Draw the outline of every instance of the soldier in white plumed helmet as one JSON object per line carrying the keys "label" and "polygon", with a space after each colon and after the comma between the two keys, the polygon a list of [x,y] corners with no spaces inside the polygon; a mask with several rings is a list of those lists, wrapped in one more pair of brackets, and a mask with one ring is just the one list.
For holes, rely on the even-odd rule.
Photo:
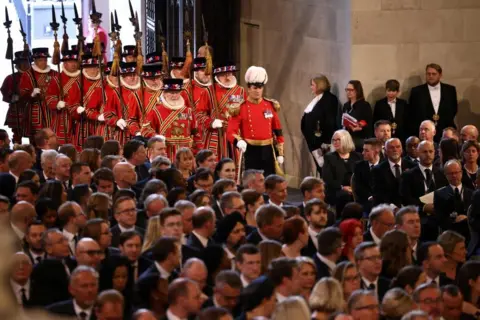
{"label": "soldier in white plumed helmet", "polygon": [[231,117],[228,123],[227,138],[232,144],[238,148],[242,155],[243,161],[243,165],[239,169],[255,169],[264,170],[264,175],[277,174],[283,175],[280,165],[284,163],[284,139],[278,113],[280,109],[280,104],[276,100],[264,98],[263,93],[264,87],[268,80],[268,75],[263,67],[252,66],[246,71],[245,80],[247,84],[247,99],[235,105],[233,104],[229,106],[229,110]]}

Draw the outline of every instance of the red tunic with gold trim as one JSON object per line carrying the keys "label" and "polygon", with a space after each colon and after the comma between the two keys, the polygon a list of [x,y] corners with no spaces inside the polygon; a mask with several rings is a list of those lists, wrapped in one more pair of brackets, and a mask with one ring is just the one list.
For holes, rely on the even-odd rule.
{"label": "red tunic with gold trim", "polygon": [[[28,71],[23,73],[20,80],[21,96],[28,100],[28,104],[25,110],[25,136],[33,137],[35,133],[43,128],[51,128],[52,120],[52,113],[48,107],[45,100],[46,92],[49,85],[53,78],[57,76],[57,72],[48,67],[41,71],[36,65],[32,65],[32,68]],[[32,99],[31,95],[34,88],[39,88],[42,92]]]}
{"label": "red tunic with gold trim", "polygon": [[[20,144],[26,123],[24,122],[26,102],[27,104],[26,98],[20,99],[20,82],[23,72],[15,72],[13,75],[11,74],[7,76],[4,80],[0,90],[1,94],[2,92],[3,101],[9,103],[9,107],[6,116],[5,122],[4,124],[12,129],[13,133],[13,141]],[[14,94],[18,96],[19,100],[15,103],[12,103],[12,99]]]}
{"label": "red tunic with gold trim", "polygon": [[[276,155],[273,148],[276,147],[279,156],[283,156],[283,149],[284,139],[278,113],[280,106],[276,100],[263,98],[258,104],[246,100],[235,108],[231,108],[230,112],[231,116],[228,123],[227,137],[229,141],[234,147],[239,140],[243,140],[248,144],[245,156],[245,169],[261,169],[265,170],[265,176],[276,172]],[[257,158],[253,161],[248,161],[247,157],[251,158]],[[271,159],[273,163],[266,163]],[[270,151],[266,150],[268,147]]]}
{"label": "red tunic with gold trim", "polygon": [[166,140],[167,152],[169,159],[173,162],[175,158],[176,151],[182,147],[191,148],[195,155],[201,145],[201,139],[198,133],[196,119],[192,109],[185,100],[179,107],[174,107],[168,104],[161,95],[160,101],[153,110],[148,113],[146,117],[145,123],[142,128],[142,135],[149,138],[157,134],[165,136]]}
{"label": "red tunic with gold trim", "polygon": [[[84,106],[85,110],[85,114],[87,119],[89,135],[98,135],[104,137],[105,141],[110,139],[109,132],[105,123],[105,122],[98,121],[98,117],[105,112],[106,97],[102,87],[102,80],[100,74],[96,77],[92,78],[84,73],[84,90],[85,94],[89,99],[84,101],[87,103]],[[103,87],[106,87],[106,83],[104,79]],[[93,91],[89,92],[91,87]]]}
{"label": "red tunic with gold trim", "polygon": [[125,82],[121,78],[121,87],[117,86],[113,87],[114,84],[109,80],[106,82],[109,84],[106,90],[106,101],[105,114],[104,114],[107,125],[111,128],[111,134],[112,139],[117,140],[122,145],[131,139],[128,126],[122,131],[117,125],[117,120],[123,119],[126,123],[129,118],[129,115],[127,103],[129,100],[131,95],[135,95],[131,98],[139,99],[140,82],[138,85],[133,87],[129,86],[127,87]]}
{"label": "red tunic with gold trim", "polygon": [[[80,71],[73,73],[69,73],[63,70],[59,77],[53,78],[47,90],[46,102],[52,114],[52,129],[57,136],[58,142],[62,145],[67,143],[71,143],[72,133],[72,120],[70,110],[73,106],[78,106],[79,104],[80,78],[79,80]],[[57,105],[59,101],[65,101],[65,108],[58,110]]]}
{"label": "red tunic with gold trim", "polygon": [[137,96],[131,95],[127,103],[128,109],[128,118],[127,123],[129,131],[131,135],[135,135],[140,132],[144,123],[146,115],[155,108],[161,94],[162,90],[160,89],[156,90],[150,88],[145,82],[143,85],[143,104],[140,105],[140,99],[137,99]]}
{"label": "red tunic with gold trim", "polygon": [[216,103],[215,96],[212,83],[210,82],[207,84],[203,84],[198,81],[195,78],[192,82],[192,90],[194,105],[194,112],[197,119],[198,128],[201,133],[202,141],[202,149],[205,149],[206,138],[208,134],[211,129],[211,122],[214,120],[209,117],[205,115],[208,113],[203,112],[199,112],[199,110],[211,110]]}
{"label": "red tunic with gold trim", "polygon": [[[235,149],[229,144],[225,133],[228,131],[229,107],[230,103],[239,103],[244,100],[245,91],[243,87],[236,85],[231,88],[227,88],[215,82],[214,86],[215,100],[215,104],[199,104],[199,108],[197,110],[198,117],[201,119],[202,125],[205,129],[204,148],[212,150],[218,157],[218,159],[229,157],[235,160],[237,158]],[[215,119],[219,119],[224,121],[224,126],[219,129],[214,129],[210,126]]]}

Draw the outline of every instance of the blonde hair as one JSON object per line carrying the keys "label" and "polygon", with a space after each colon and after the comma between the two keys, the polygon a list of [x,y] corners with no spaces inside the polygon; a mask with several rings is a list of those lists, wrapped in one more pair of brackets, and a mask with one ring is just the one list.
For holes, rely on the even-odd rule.
{"label": "blonde hair", "polygon": [[[342,153],[347,153],[351,152],[355,150],[355,146],[352,138],[350,134],[347,130],[341,129],[336,131],[335,131],[332,137],[332,151],[338,151]],[[333,149],[333,140],[336,135],[339,136],[340,140],[340,149],[338,150]]]}
{"label": "blonde hair", "polygon": [[305,265],[307,264],[311,266],[315,271],[317,274],[317,268],[315,263],[313,259],[309,257],[305,256],[300,256],[296,258],[296,260],[298,265],[298,269],[300,269]]}
{"label": "blonde hair", "polygon": [[[180,162],[182,159],[182,154],[184,157],[188,157],[188,155],[191,155],[192,159],[195,160],[193,153],[190,148],[184,147],[182,147],[176,151],[175,158],[175,165],[178,169],[179,167]],[[195,162],[194,160],[193,163]],[[192,166],[194,166],[193,164]]]}
{"label": "blonde hair", "polygon": [[383,315],[388,318],[400,318],[415,308],[415,304],[411,296],[407,292],[400,288],[393,288],[386,292],[385,296],[383,298],[381,307]]}
{"label": "blonde hair", "polygon": [[[87,205],[87,216],[89,220],[95,218],[100,218],[108,221],[108,210],[111,206],[110,203],[110,199],[108,195],[104,193],[100,192],[96,192],[91,195],[88,200]],[[104,208],[107,210],[100,210]]]}
{"label": "blonde hair", "polygon": [[317,88],[316,94],[322,93],[323,92],[330,91],[331,87],[330,83],[328,79],[325,75],[320,74],[320,75],[317,76],[311,79],[315,84]]}
{"label": "blonde hair", "polygon": [[142,248],[142,253],[146,251],[151,248],[154,244],[162,235],[161,233],[161,229],[160,216],[154,216],[148,219],[147,229],[145,235],[145,237]]}
{"label": "blonde hair", "polygon": [[288,320],[292,319],[299,320],[310,320],[310,311],[308,306],[304,299],[298,296],[292,296],[277,304],[274,311],[271,320]]}
{"label": "blonde hair", "polygon": [[345,310],[345,304],[342,286],[339,281],[331,277],[325,277],[318,281],[315,285],[310,296],[309,301],[310,308],[316,310],[327,313],[331,313]]}

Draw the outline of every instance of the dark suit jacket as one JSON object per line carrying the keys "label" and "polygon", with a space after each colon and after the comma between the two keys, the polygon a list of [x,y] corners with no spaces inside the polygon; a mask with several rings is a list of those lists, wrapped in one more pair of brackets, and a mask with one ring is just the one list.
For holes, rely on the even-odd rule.
{"label": "dark suit jacket", "polygon": [[[186,245],[192,248],[196,249],[200,251],[203,251],[205,247],[203,246],[201,242],[193,232],[188,236]],[[208,241],[207,246],[214,244],[213,238],[212,240],[211,237]]]}
{"label": "dark suit jacket", "polygon": [[39,306],[46,306],[58,302],[70,299],[70,294],[68,290],[69,281],[69,277],[62,262],[60,260],[50,259],[45,259],[40,263],[35,266],[31,275],[32,289],[32,295],[30,298],[32,305]]}
{"label": "dark suit jacket", "polygon": [[[378,297],[379,301],[382,301],[383,297],[388,290],[389,290],[390,284],[390,280],[381,276],[378,279],[377,283],[378,287],[377,289]],[[362,281],[361,282],[361,288],[363,289],[369,289],[367,288],[366,288],[366,284]]]}
{"label": "dark suit jacket", "polygon": [[247,237],[246,239],[247,243],[250,243],[254,245],[257,245],[263,240],[259,233],[257,229],[256,229],[250,233]]}
{"label": "dark suit jacket", "polygon": [[[29,246],[27,242],[25,242],[23,249],[23,251],[30,259],[32,263],[32,265],[34,265],[38,262],[36,261],[35,261],[30,251]],[[41,255],[42,260],[44,260],[47,256],[46,252]]]}
{"label": "dark suit jacket", "polygon": [[[398,207],[400,207],[402,202],[399,194],[400,182],[395,177],[390,167],[390,163],[387,159],[386,161],[380,163],[372,169],[372,187],[374,199],[374,205],[385,203],[389,204],[392,203]],[[402,160],[401,163],[401,167],[402,173],[416,165],[413,164],[413,163]]]}
{"label": "dark suit jacket", "polygon": [[[415,205],[419,207],[419,212],[421,215],[422,211],[423,205],[419,198],[427,193],[425,189],[425,179],[421,170],[419,166],[413,168],[402,173],[401,184],[400,189],[400,193],[402,200],[402,204],[406,206],[409,205]],[[432,187],[434,190],[442,187],[447,185],[448,183],[442,171],[436,167],[432,167],[432,174],[434,182],[434,187]]]}
{"label": "dark suit jacket", "polygon": [[359,150],[359,141],[363,147],[363,140],[368,137],[372,136],[373,130],[373,116],[372,109],[370,105],[367,101],[362,99],[355,102],[352,108],[350,102],[348,102],[343,105],[342,112],[344,113],[348,113],[358,121],[363,120],[367,124],[363,130],[355,132],[349,131],[355,143],[357,151]]}
{"label": "dark suit jacket", "polygon": [[[73,302],[73,300],[65,300],[67,301],[63,301],[47,306],[46,310],[52,313],[65,316],[69,316],[78,317],[78,316],[75,312]],[[96,318],[95,312],[93,309],[88,320],[95,320]]]}
{"label": "dark suit jacket", "polygon": [[[156,288],[156,281],[161,276],[155,264],[153,264],[143,272],[139,277],[135,284],[134,293],[134,306],[137,308],[150,308],[150,291],[154,288]],[[173,271],[168,279],[169,284],[179,276],[178,272]]]}
{"label": "dark suit jacket", "polygon": [[[465,235],[464,232],[468,232],[468,225],[467,227],[466,220],[455,224],[455,217],[450,217],[451,212],[457,212],[458,215],[465,215],[472,202],[473,190],[463,186],[462,194],[463,198],[462,200],[463,206],[462,211],[455,208],[454,195],[454,189],[449,185],[438,189],[434,193],[434,201],[435,215],[438,225],[444,230],[453,230],[458,232],[470,239],[469,235]],[[462,227],[467,229],[465,230],[458,230]]]}
{"label": "dark suit jacket", "polygon": [[221,209],[217,203],[218,202],[214,199],[212,199],[213,203],[212,205],[212,209],[214,210],[216,216],[216,220],[217,224],[220,220],[224,219],[222,218],[224,217],[222,212]]}
{"label": "dark suit jacket", "polygon": [[336,204],[337,194],[341,190],[341,186],[350,186],[350,180],[354,170],[355,163],[363,159],[359,153],[351,152],[348,160],[344,161],[337,152],[329,152],[324,157],[323,176],[326,186],[326,202],[330,204]]}
{"label": "dark suit jacket", "polygon": [[[333,134],[336,130],[340,129],[337,117],[339,110],[339,101],[335,95],[327,91],[323,93],[322,97],[315,105],[311,112],[303,114],[301,121],[301,130],[304,137],[311,152],[320,148],[322,144],[330,144]],[[321,133],[320,137],[314,136],[318,129]]]}
{"label": "dark suit jacket", "polygon": [[354,185],[351,187],[354,189],[356,196],[356,201],[362,205],[364,209],[364,211],[369,212],[369,208],[372,206],[368,198],[373,195],[372,184],[372,175],[369,162],[365,160],[361,161],[357,162],[354,168]]}
{"label": "dark suit jacket", "polygon": [[309,234],[308,243],[303,249],[302,247],[301,254],[303,256],[311,257],[317,254],[317,249],[314,244],[311,236]]}
{"label": "dark suit jacket", "polygon": [[149,167],[144,163],[135,167],[135,171],[137,174],[137,181],[141,181],[150,178]]}
{"label": "dark suit jacket", "polygon": [[462,166],[462,185],[467,188],[472,190],[476,190],[475,179],[472,179],[466,170]]}
{"label": "dark suit jacket", "polygon": [[137,217],[136,226],[145,230],[147,229],[148,222],[148,218],[146,214],[146,211],[142,209],[137,211]]}
{"label": "dark suit jacket", "polygon": [[364,232],[363,237],[363,241],[366,242],[374,242],[374,241],[369,228]]}
{"label": "dark suit jacket", "polygon": [[316,253],[312,257],[316,265],[317,269],[317,281],[325,277],[330,277],[331,275],[329,267],[322,261],[321,261]]}
{"label": "dark suit jacket", "polygon": [[[411,126],[409,130],[411,135],[417,135],[421,122],[425,120],[433,120],[434,109],[427,83],[411,88],[409,104],[411,106],[411,110],[415,110],[411,115]],[[438,112],[439,118],[437,122],[436,130],[435,141],[439,142],[441,138],[443,130],[447,127],[456,127],[454,120],[457,113],[458,104],[457,97],[456,88],[451,85],[440,83],[441,97]]]}
{"label": "dark suit jacket", "polygon": [[407,115],[408,109],[407,101],[399,98],[396,99],[395,114],[394,118],[390,105],[389,106],[387,97],[384,98],[376,102],[373,113],[373,124],[379,120],[387,120],[397,125],[395,131],[392,127],[392,137],[398,137],[403,143],[407,137],[406,134],[405,125],[407,121],[404,120]]}
{"label": "dark suit jacket", "polygon": [[468,245],[468,257],[475,253],[480,241],[480,189],[473,192],[472,198],[472,203],[468,211],[468,219],[471,237],[471,241]]}
{"label": "dark suit jacket", "polygon": [[[120,236],[121,232],[120,228],[118,225],[118,224],[113,227],[110,230],[112,234],[112,239],[111,246],[117,248],[118,248],[120,240]],[[145,230],[136,226],[135,227],[135,231],[136,231],[143,237],[145,233]]]}

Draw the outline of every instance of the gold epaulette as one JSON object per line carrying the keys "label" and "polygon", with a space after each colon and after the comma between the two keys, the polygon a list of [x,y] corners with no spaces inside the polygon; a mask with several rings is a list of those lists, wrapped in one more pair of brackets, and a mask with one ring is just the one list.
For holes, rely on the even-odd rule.
{"label": "gold epaulette", "polygon": [[280,104],[277,100],[269,98],[264,98],[265,100],[270,102],[273,103],[274,108],[276,112],[279,112],[280,110]]}
{"label": "gold epaulette", "polygon": [[242,97],[241,100],[227,103],[228,113],[233,117],[239,115],[241,106],[244,102],[244,100]]}

